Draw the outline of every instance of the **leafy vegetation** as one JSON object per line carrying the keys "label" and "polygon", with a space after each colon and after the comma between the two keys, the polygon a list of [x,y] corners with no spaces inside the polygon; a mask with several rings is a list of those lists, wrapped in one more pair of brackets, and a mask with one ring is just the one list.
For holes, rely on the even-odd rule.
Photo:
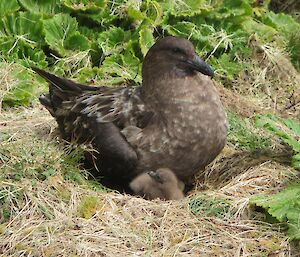
{"label": "leafy vegetation", "polygon": [[[101,81],[107,84],[116,84],[128,79],[141,82],[140,72],[142,59],[155,40],[163,35],[176,35],[188,38],[193,42],[197,50],[208,62],[214,66],[220,79],[232,80],[249,65],[247,61],[251,55],[252,51],[248,44],[250,38],[254,38],[263,44],[273,42],[276,38],[276,43],[287,48],[295,66],[299,70],[299,41],[296,32],[300,30],[300,25],[287,14],[276,14],[268,10],[267,5],[259,5],[253,0],[243,0],[209,1],[201,0],[179,1],[154,0],[144,1],[116,1],[98,0],[88,1],[66,0],[61,1],[55,0],[40,1],[26,0],[1,2],[0,21],[0,53],[2,62],[16,62],[26,67],[35,66],[50,69],[59,74],[66,74],[84,82],[95,80]],[[7,97],[2,100],[5,105],[26,105],[35,98],[36,94],[32,94],[38,85],[28,85],[25,74],[25,82],[15,87],[20,89],[23,93],[6,92],[16,97]]]}
{"label": "leafy vegetation", "polygon": [[252,203],[258,206],[265,208],[270,215],[275,218],[280,222],[286,222],[288,227],[288,232],[290,240],[300,240],[300,225],[299,221],[300,217],[300,184],[296,184],[288,187],[288,188],[277,194],[269,196],[262,196],[252,199]]}
{"label": "leafy vegetation", "polygon": [[292,159],[291,165],[296,169],[300,169],[300,123],[295,122],[291,119],[283,119],[279,118],[274,115],[270,114],[266,115],[263,115],[257,116],[256,124],[259,126],[263,127],[280,138],[282,140],[291,147],[294,152]]}
{"label": "leafy vegetation", "polygon": [[[288,226],[288,233],[291,240],[300,239],[300,225],[299,221],[300,217],[300,184],[299,183],[288,186],[288,188],[277,194],[269,196],[261,196],[253,199],[251,202],[266,209],[268,213],[281,222],[287,222]],[[292,148],[294,154],[292,157],[291,165],[296,169],[300,169],[300,124],[290,119],[281,119],[271,114],[266,115],[261,115],[257,117],[257,124],[277,136]]]}

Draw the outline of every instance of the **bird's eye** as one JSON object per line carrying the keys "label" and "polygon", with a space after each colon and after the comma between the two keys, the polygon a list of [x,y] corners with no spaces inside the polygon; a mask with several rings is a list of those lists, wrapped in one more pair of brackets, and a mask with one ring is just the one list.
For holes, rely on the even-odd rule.
{"label": "bird's eye", "polygon": [[177,47],[173,48],[172,47],[172,51],[175,53],[182,53],[183,52],[182,49],[181,49]]}

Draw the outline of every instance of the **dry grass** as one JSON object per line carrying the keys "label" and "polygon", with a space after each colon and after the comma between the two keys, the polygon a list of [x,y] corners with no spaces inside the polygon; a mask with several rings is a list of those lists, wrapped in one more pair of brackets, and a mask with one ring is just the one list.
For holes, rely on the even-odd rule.
{"label": "dry grass", "polygon": [[[289,245],[285,237],[269,225],[249,220],[243,220],[235,218],[224,220],[211,217],[195,216],[188,209],[189,198],[175,202],[148,201],[130,196],[111,193],[97,193],[79,188],[71,184],[63,182],[65,187],[70,193],[70,200],[66,202],[59,201],[57,197],[57,189],[46,183],[40,183],[33,192],[23,182],[21,187],[14,185],[18,190],[26,189],[24,205],[10,222],[2,225],[1,241],[0,245],[3,253],[12,256],[28,255],[35,256],[147,256],[258,256],[271,253],[277,256],[288,256],[289,250]],[[98,198],[98,204],[94,214],[91,218],[86,219],[79,217],[78,212],[79,205],[86,195],[92,195]],[[48,215],[43,214],[43,209],[47,209]]]}
{"label": "dry grass", "polygon": [[[236,80],[233,84],[233,88],[234,92],[245,96],[256,109],[255,111],[272,112],[282,116],[287,116],[300,117],[300,76],[288,59],[287,54],[276,45],[268,44],[262,45],[254,39],[249,43],[251,48],[254,49],[250,62],[250,66],[249,70],[245,70]],[[246,109],[242,107],[241,110]]]}
{"label": "dry grass", "polygon": [[[278,191],[293,174],[293,170],[267,157],[256,160],[250,153],[240,153],[228,147],[222,154],[205,172],[205,177],[198,181],[197,187],[182,201],[165,202],[160,200],[149,201],[131,196],[114,193],[97,192],[66,179],[59,171],[46,179],[34,181],[26,177],[19,181],[6,178],[2,179],[0,187],[0,200],[7,199],[5,207],[9,206],[10,218],[0,225],[0,253],[4,256],[292,256],[291,247],[285,235],[279,228],[253,218],[253,211],[249,206],[249,199],[254,195]],[[38,146],[34,138],[38,137],[40,144],[48,144],[53,135],[55,124],[49,114],[45,110],[36,107],[31,109],[20,109],[1,113],[0,132],[11,136],[1,142],[4,148],[13,145],[21,148],[31,143],[33,148]],[[193,214],[189,204],[196,197],[203,194],[203,187],[208,197],[224,199],[230,203],[230,208],[223,218],[206,215],[206,213]],[[50,145],[43,154],[56,155],[57,159],[61,157],[54,146]],[[8,165],[12,165],[12,160],[2,160],[2,170],[6,169]],[[15,162],[22,161],[16,151]],[[32,155],[32,160],[39,158]]]}

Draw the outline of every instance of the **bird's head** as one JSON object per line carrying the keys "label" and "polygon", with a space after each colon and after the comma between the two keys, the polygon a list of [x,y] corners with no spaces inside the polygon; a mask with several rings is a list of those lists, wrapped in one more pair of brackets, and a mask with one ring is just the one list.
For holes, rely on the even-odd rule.
{"label": "bird's head", "polygon": [[[157,73],[171,72],[175,73],[180,76],[192,75],[198,72],[213,77],[214,72],[210,65],[209,65],[196,54],[194,47],[192,43],[186,39],[172,36],[168,36],[157,41],[149,50],[145,58],[143,65],[143,72],[149,70],[153,70],[159,72]],[[152,74],[155,76],[156,74]]]}
{"label": "bird's head", "polygon": [[149,171],[147,172],[148,174],[153,180],[154,181],[159,184],[174,184],[174,186],[176,186],[178,182],[178,181],[175,175],[170,169],[166,168],[159,168],[158,170],[154,171]]}

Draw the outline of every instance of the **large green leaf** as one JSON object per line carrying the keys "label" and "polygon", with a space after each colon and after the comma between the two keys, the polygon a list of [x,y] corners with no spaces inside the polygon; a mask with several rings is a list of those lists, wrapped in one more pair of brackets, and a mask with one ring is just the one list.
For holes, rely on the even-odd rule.
{"label": "large green leaf", "polygon": [[154,39],[153,35],[152,28],[148,26],[145,26],[141,28],[139,32],[139,42],[140,48],[144,56],[145,56],[149,49],[154,43]]}
{"label": "large green leaf", "polygon": [[41,46],[44,45],[41,16],[34,14],[26,12],[19,12],[19,13],[8,15],[4,17],[0,20],[1,35],[0,36],[0,52],[3,57],[6,61],[15,62],[21,63],[28,67],[33,65],[36,66],[45,67],[46,63],[46,57],[44,53],[41,49]]}
{"label": "large green leaf", "polygon": [[282,13],[276,14],[272,12],[266,12],[262,17],[263,22],[268,25],[274,28],[280,32],[285,36],[288,37],[293,33],[300,30],[300,24],[297,22],[290,16]]}
{"label": "large green leaf", "polygon": [[118,27],[111,27],[110,29],[100,34],[99,33],[98,42],[99,46],[102,50],[104,54],[104,55],[108,55],[119,52],[123,50],[127,47],[130,37],[130,33],[129,31],[125,31],[122,29]]}
{"label": "large green leaf", "polygon": [[46,56],[42,50],[36,47],[36,45],[26,41],[27,40],[17,38],[9,37],[2,37],[0,40],[0,54],[5,61],[12,62],[16,62],[23,65],[27,67],[36,66],[43,68],[47,66]]}
{"label": "large green leaf", "polygon": [[141,64],[139,59],[135,56],[131,50],[128,50],[121,54],[116,53],[108,57],[106,57],[101,67],[103,74],[111,74],[109,75],[120,77],[122,81],[127,80],[133,80],[137,82],[141,82],[140,70]]}
{"label": "large green leaf", "polygon": [[84,36],[79,33],[81,32],[76,31],[75,33],[66,39],[65,44],[66,49],[74,50],[78,50],[83,51],[90,49],[90,43],[88,39]]}
{"label": "large green leaf", "polygon": [[296,184],[290,186],[286,189],[279,193],[271,196],[263,196],[257,197],[251,200],[251,202],[266,209],[271,215],[281,222],[287,222],[288,226],[288,232],[291,240],[297,239],[298,241],[300,238],[300,221],[299,223],[300,217],[300,184]]}
{"label": "large green leaf", "polygon": [[265,39],[263,40],[269,42],[273,40],[274,36],[278,34],[277,30],[269,26],[264,24],[261,22],[257,21],[252,18],[249,18],[246,20],[241,24],[244,30],[250,34],[256,34],[258,35],[260,39]]}
{"label": "large green leaf", "polygon": [[0,2],[0,17],[11,13],[15,13],[20,7],[17,0],[3,0],[1,1]]}
{"label": "large green leaf", "polygon": [[44,25],[45,39],[50,48],[58,52],[59,55],[63,56],[67,56],[67,50],[73,50],[77,49],[80,50],[84,50],[89,48],[89,44],[87,38],[78,32],[78,24],[76,19],[67,14],[56,14],[53,18],[49,19],[43,21]]}
{"label": "large green leaf", "polygon": [[19,12],[3,17],[0,21],[0,31],[2,32],[2,36],[9,36],[14,38],[17,40],[23,40],[29,43],[34,44],[40,44],[40,45],[44,43],[43,36],[43,31],[42,17],[39,15],[27,12]]}
{"label": "large green leaf", "polygon": [[[53,15],[61,10],[61,8],[60,4],[61,0],[19,0],[19,1],[24,8],[32,13],[47,14]],[[12,0],[8,0],[10,1]]]}

